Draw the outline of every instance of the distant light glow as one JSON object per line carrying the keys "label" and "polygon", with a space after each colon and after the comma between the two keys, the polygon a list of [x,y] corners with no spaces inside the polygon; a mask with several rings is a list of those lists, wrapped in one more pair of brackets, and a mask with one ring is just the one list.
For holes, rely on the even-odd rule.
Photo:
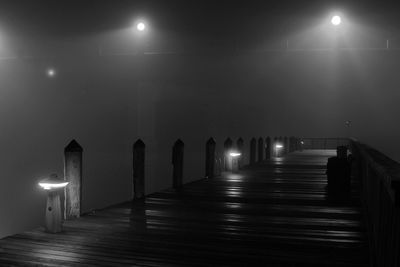
{"label": "distant light glow", "polygon": [[304,145],[304,141],[301,141],[301,144]]}
{"label": "distant light glow", "polygon": [[283,148],[283,145],[281,144],[276,144],[275,147],[276,148],[278,149]]}
{"label": "distant light glow", "polygon": [[146,29],[146,25],[142,22],[139,22],[136,26],[137,30],[140,31],[144,31]]}
{"label": "distant light glow", "polygon": [[232,157],[237,157],[241,156],[241,153],[235,152],[231,152],[228,154]]}
{"label": "distant light glow", "polygon": [[336,15],[332,17],[331,22],[334,26],[337,26],[341,24],[341,17],[337,15]]}
{"label": "distant light glow", "polygon": [[47,76],[51,78],[55,76],[56,74],[56,73],[55,69],[51,68],[49,68],[48,70],[47,68],[46,74],[47,72]]}
{"label": "distant light glow", "polygon": [[68,185],[68,182],[55,183],[45,182],[39,182],[39,187],[40,185],[43,189],[48,190],[60,188],[62,188]]}

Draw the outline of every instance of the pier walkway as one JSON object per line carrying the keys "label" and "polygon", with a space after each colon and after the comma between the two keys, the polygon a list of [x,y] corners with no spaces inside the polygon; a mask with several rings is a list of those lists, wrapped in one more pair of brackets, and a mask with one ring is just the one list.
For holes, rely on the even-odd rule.
{"label": "pier walkway", "polygon": [[296,152],[249,167],[237,173],[227,173],[212,179],[205,179],[184,185],[180,192],[171,189],[148,195],[145,200],[121,204],[83,216],[79,219],[64,222],[64,232],[57,234],[47,234],[41,228],[11,236],[0,240],[0,266],[168,266],[319,266],[369,266],[368,242],[362,214],[357,184],[353,183],[351,197],[343,199],[332,199],[326,192],[327,179],[325,174],[327,158],[335,154],[333,150],[309,150],[301,152]]}

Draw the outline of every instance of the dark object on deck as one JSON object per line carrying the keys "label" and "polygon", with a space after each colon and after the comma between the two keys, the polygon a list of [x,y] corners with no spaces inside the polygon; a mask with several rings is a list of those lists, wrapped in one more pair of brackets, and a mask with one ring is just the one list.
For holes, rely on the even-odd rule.
{"label": "dark object on deck", "polygon": [[341,193],[339,192],[347,193],[350,189],[350,183],[351,165],[347,157],[347,147],[343,146],[337,146],[337,156],[335,157],[328,158],[327,169],[326,173],[328,178],[328,188],[331,192],[336,193]]}
{"label": "dark object on deck", "polygon": [[144,198],[145,194],[145,185],[144,187],[145,181],[144,182],[145,176],[145,146],[144,142],[140,139],[134,143],[133,148],[133,184],[134,192],[133,199],[139,199]]}
{"label": "dark object on deck", "polygon": [[207,141],[206,146],[206,172],[205,174],[206,178],[212,178],[214,177],[215,167],[216,156],[215,153],[216,148],[216,144],[215,140],[212,137]]}
{"label": "dark object on deck", "polygon": [[64,219],[68,219],[80,217],[81,213],[82,186],[82,157],[83,149],[76,140],[72,140],[64,149],[64,178],[69,184],[65,192],[65,200]]}
{"label": "dark object on deck", "polygon": [[272,149],[271,138],[269,137],[266,138],[265,151],[266,151],[265,154],[265,158],[266,160],[270,159],[272,151]]}
{"label": "dark object on deck", "polygon": [[264,141],[262,137],[261,136],[258,140],[258,162],[262,162],[264,159]]}
{"label": "dark object on deck", "polygon": [[173,167],[173,186],[176,190],[177,189],[182,187],[183,169],[184,148],[184,144],[182,140],[178,139],[175,143],[173,147],[172,161]]}
{"label": "dark object on deck", "polygon": [[244,141],[241,137],[237,140],[236,144],[237,148],[238,151],[241,155],[238,160],[238,168],[241,169],[243,165],[243,155]]}
{"label": "dark object on deck", "polygon": [[256,148],[257,144],[256,144],[257,142],[255,138],[252,138],[250,142],[250,165],[251,165],[255,164],[256,160]]}

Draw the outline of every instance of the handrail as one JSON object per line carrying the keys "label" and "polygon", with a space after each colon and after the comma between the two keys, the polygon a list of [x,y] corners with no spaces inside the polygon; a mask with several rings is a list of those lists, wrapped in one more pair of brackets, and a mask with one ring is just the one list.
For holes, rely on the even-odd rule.
{"label": "handrail", "polygon": [[345,145],[346,147],[349,143],[349,138],[341,137],[336,138],[334,137],[327,138],[309,137],[304,137],[302,138],[301,139],[301,148],[304,149],[336,149],[337,146]]}
{"label": "handrail", "polygon": [[362,199],[366,211],[367,225],[370,235],[370,243],[371,249],[374,253],[373,258],[373,262],[374,266],[385,267],[400,267],[400,261],[400,224],[400,164],[375,149],[372,148],[355,140],[350,140],[350,148],[355,158],[356,170],[356,177],[360,180]]}

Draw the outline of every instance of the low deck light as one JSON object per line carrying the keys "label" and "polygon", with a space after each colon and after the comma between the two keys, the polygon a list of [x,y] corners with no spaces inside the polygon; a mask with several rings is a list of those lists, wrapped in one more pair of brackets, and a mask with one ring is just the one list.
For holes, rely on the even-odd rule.
{"label": "low deck light", "polygon": [[237,157],[241,156],[241,153],[235,152],[231,152],[228,154],[232,157]]}
{"label": "low deck light", "polygon": [[47,178],[42,180],[38,183],[39,185],[39,186],[46,190],[60,189],[63,188],[68,185],[68,182],[66,182],[63,180],[51,178]]}
{"label": "low deck light", "polygon": [[43,188],[47,193],[46,215],[45,218],[45,231],[52,233],[57,233],[62,231],[62,221],[61,206],[60,195],[61,189],[65,188],[68,184],[68,182],[58,178],[56,174],[53,174],[49,177],[44,179],[39,182],[39,186]]}

